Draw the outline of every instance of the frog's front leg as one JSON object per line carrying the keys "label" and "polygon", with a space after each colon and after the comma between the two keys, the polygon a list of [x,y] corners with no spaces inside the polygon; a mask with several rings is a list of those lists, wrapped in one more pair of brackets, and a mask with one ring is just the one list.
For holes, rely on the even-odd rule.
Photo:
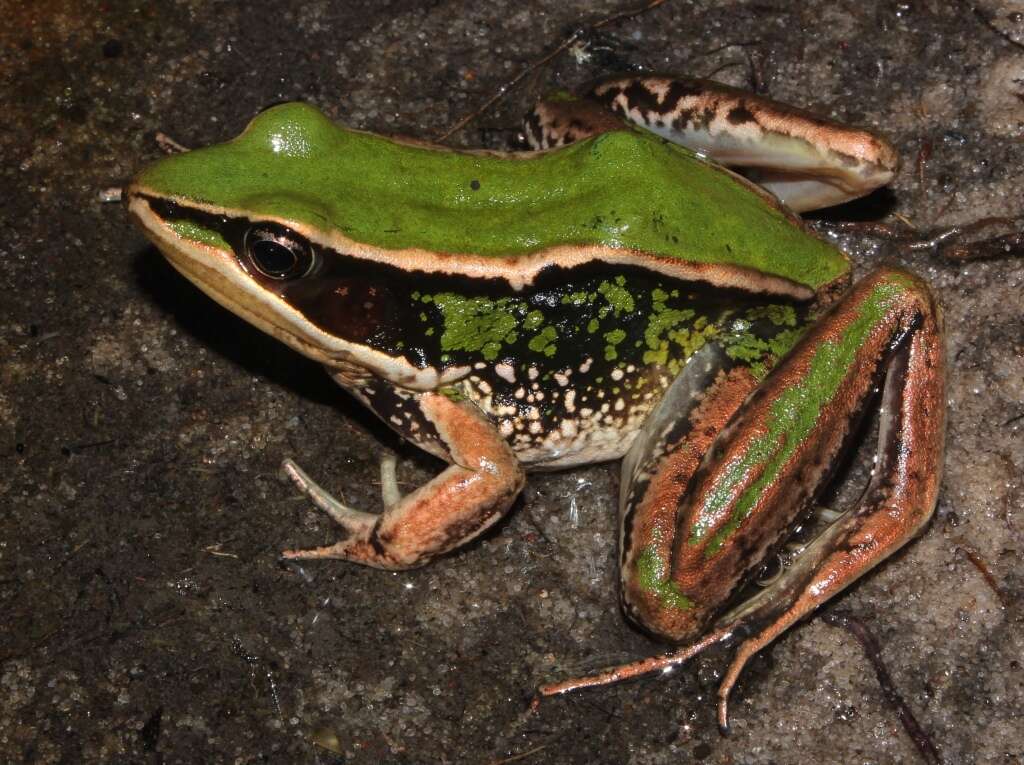
{"label": "frog's front leg", "polygon": [[[741,370],[724,373],[682,423],[674,426],[665,412],[658,411],[624,464],[623,515],[623,601],[628,614],[646,629],[677,642],[696,641],[676,654],[542,689],[547,694],[609,682],[677,663],[717,640],[738,639],[742,641],[720,689],[719,723],[727,725],[727,696],[748,659],[802,617],[824,603],[907,542],[922,528],[934,509],[941,473],[945,405],[942,339],[937,309],[925,283],[902,271],[883,268],[861,282],[817,324],[739,406],[736,401],[755,384]],[[722,609],[812,504],[856,433],[859,419],[883,379],[877,463],[861,503],[814,540],[782,577],[751,600],[722,615]]]}
{"label": "frog's front leg", "polygon": [[392,502],[381,515],[350,510],[328,495],[293,465],[286,464],[286,469],[298,486],[348,532],[348,537],[332,545],[310,550],[288,550],[282,556],[292,559],[332,558],[346,560],[386,569],[404,569],[418,566],[471,540],[495,523],[509,508],[524,484],[524,473],[512,450],[490,422],[470,403],[453,401],[438,393],[424,393],[414,397],[422,416],[434,429],[452,464],[434,479],[410,494],[400,497],[395,484],[385,476],[384,497]]}

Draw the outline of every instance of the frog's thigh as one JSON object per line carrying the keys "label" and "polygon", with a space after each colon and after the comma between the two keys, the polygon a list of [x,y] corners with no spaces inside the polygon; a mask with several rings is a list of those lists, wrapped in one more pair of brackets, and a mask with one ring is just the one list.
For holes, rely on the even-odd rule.
{"label": "frog's thigh", "polygon": [[465,402],[454,402],[439,394],[427,393],[417,397],[423,413],[433,425],[449,453],[452,464],[434,479],[390,506],[371,523],[346,525],[351,535],[334,545],[310,550],[284,552],[285,558],[337,558],[388,569],[400,569],[418,566],[473,539],[499,519],[511,505],[524,483],[523,471],[510,447],[495,429],[474,406]]}
{"label": "frog's thigh", "polygon": [[651,632],[673,640],[692,631],[693,615],[692,610],[664,607],[678,597],[671,580],[670,562],[673,554],[678,510],[683,503],[691,480],[717,435],[758,383],[747,366],[733,363],[720,347],[712,344],[698,351],[666,392],[623,460],[620,505],[621,594],[623,609],[629,618]]}

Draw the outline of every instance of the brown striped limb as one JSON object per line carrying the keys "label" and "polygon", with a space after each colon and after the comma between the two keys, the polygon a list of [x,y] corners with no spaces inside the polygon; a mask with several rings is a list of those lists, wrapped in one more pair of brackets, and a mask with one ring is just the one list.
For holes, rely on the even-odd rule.
{"label": "brown striped limb", "polygon": [[683,648],[658,656],[650,657],[608,669],[590,676],[572,679],[544,685],[538,688],[537,694],[531,706],[535,710],[543,697],[558,695],[585,688],[613,684],[659,671],[666,672],[683,663],[715,644],[728,640],[732,636],[729,628],[722,628],[709,633],[700,640]]}
{"label": "brown striped limb", "polygon": [[440,394],[424,393],[417,398],[423,414],[434,427],[448,451],[451,465],[433,480],[404,497],[399,494],[392,464],[382,464],[382,492],[388,505],[381,515],[352,510],[333,498],[289,460],[284,468],[299,489],[348,533],[346,538],[332,545],[308,550],[288,550],[281,555],[287,559],[341,559],[385,569],[395,570],[416,567],[469,541],[491,526],[508,510],[524,483],[524,473],[509,446],[489,422],[469,403],[452,401]]}
{"label": "brown striped limb", "polygon": [[[689,461],[673,462],[671,455],[688,446],[686,438],[653,461],[631,455],[627,463],[679,466],[677,495],[664,492],[650,504],[649,493],[666,484],[663,476],[642,482],[643,491],[626,491],[623,512],[631,521],[630,532],[624,534],[624,602],[628,615],[649,630],[687,646],[675,654],[683,660],[727,636],[741,641],[719,690],[719,724],[728,730],[728,696],[748,660],[797,621],[845,588],[918,534],[934,510],[941,474],[945,411],[943,347],[938,310],[926,285],[911,274],[893,269],[879,269],[859,283],[815,325],[730,417],[695,470]],[[830,525],[773,584],[723,616],[722,609],[756,572],[760,561],[782,542],[789,528],[809,511],[856,434],[860,418],[884,379],[875,470],[859,505]],[[607,683],[642,673],[644,663],[555,686],[559,691]],[[663,522],[669,505],[676,524],[673,531]],[[664,449],[654,438],[645,446]],[[648,671],[668,665],[648,664]],[[698,637],[710,630],[712,639]],[[658,512],[643,509],[652,503]]]}

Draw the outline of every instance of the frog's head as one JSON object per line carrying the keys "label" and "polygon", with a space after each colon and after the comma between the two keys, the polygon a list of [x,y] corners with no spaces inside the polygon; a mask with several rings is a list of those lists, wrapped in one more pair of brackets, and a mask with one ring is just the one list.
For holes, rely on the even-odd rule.
{"label": "frog's head", "polygon": [[[395,321],[389,308],[386,288],[358,266],[359,244],[346,237],[331,196],[349,193],[346,179],[381,170],[366,141],[375,137],[338,128],[311,106],[294,103],[271,108],[255,118],[239,137],[229,142],[164,158],[139,172],[127,190],[126,201],[132,217],[175,268],[223,306],[312,359],[331,366],[347,368],[353,365],[415,388],[432,388],[455,373],[415,367],[399,355],[391,356],[370,346],[370,337],[389,331],[388,323]],[[345,252],[347,265],[339,262],[338,252]]]}

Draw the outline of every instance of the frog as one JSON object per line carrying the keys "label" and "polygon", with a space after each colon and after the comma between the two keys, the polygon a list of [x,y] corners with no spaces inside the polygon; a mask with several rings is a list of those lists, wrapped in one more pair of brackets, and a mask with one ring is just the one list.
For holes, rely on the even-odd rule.
{"label": "frog", "polygon": [[[865,195],[890,181],[898,167],[897,151],[882,137],[716,82],[665,75],[627,74],[604,78],[579,94],[555,93],[540,102],[524,123],[530,151],[462,150],[345,128],[306,103],[286,103],[264,110],[233,140],[163,158],[139,171],[125,191],[127,212],[175,269],[223,307],[325,367],[331,377],[399,436],[447,464],[436,477],[403,495],[392,458],[381,463],[383,513],[355,509],[334,498],[289,458],[282,467],[298,489],[342,529],[341,539],[321,547],[282,552],[289,561],[334,559],[389,570],[413,569],[468,544],[506,516],[530,473],[619,460],[619,599],[624,616],[645,633],[679,647],[670,654],[542,688],[547,695],[615,681],[684,660],[718,642],[737,646],[718,692],[718,724],[728,729],[728,695],[751,657],[918,535],[934,512],[942,470],[945,413],[943,329],[940,309],[926,281],[895,265],[881,265],[854,283],[849,256],[812,233],[797,214]],[[861,499],[806,545],[793,564],[752,597],[736,599],[816,503],[871,410],[880,411],[874,469]]]}

